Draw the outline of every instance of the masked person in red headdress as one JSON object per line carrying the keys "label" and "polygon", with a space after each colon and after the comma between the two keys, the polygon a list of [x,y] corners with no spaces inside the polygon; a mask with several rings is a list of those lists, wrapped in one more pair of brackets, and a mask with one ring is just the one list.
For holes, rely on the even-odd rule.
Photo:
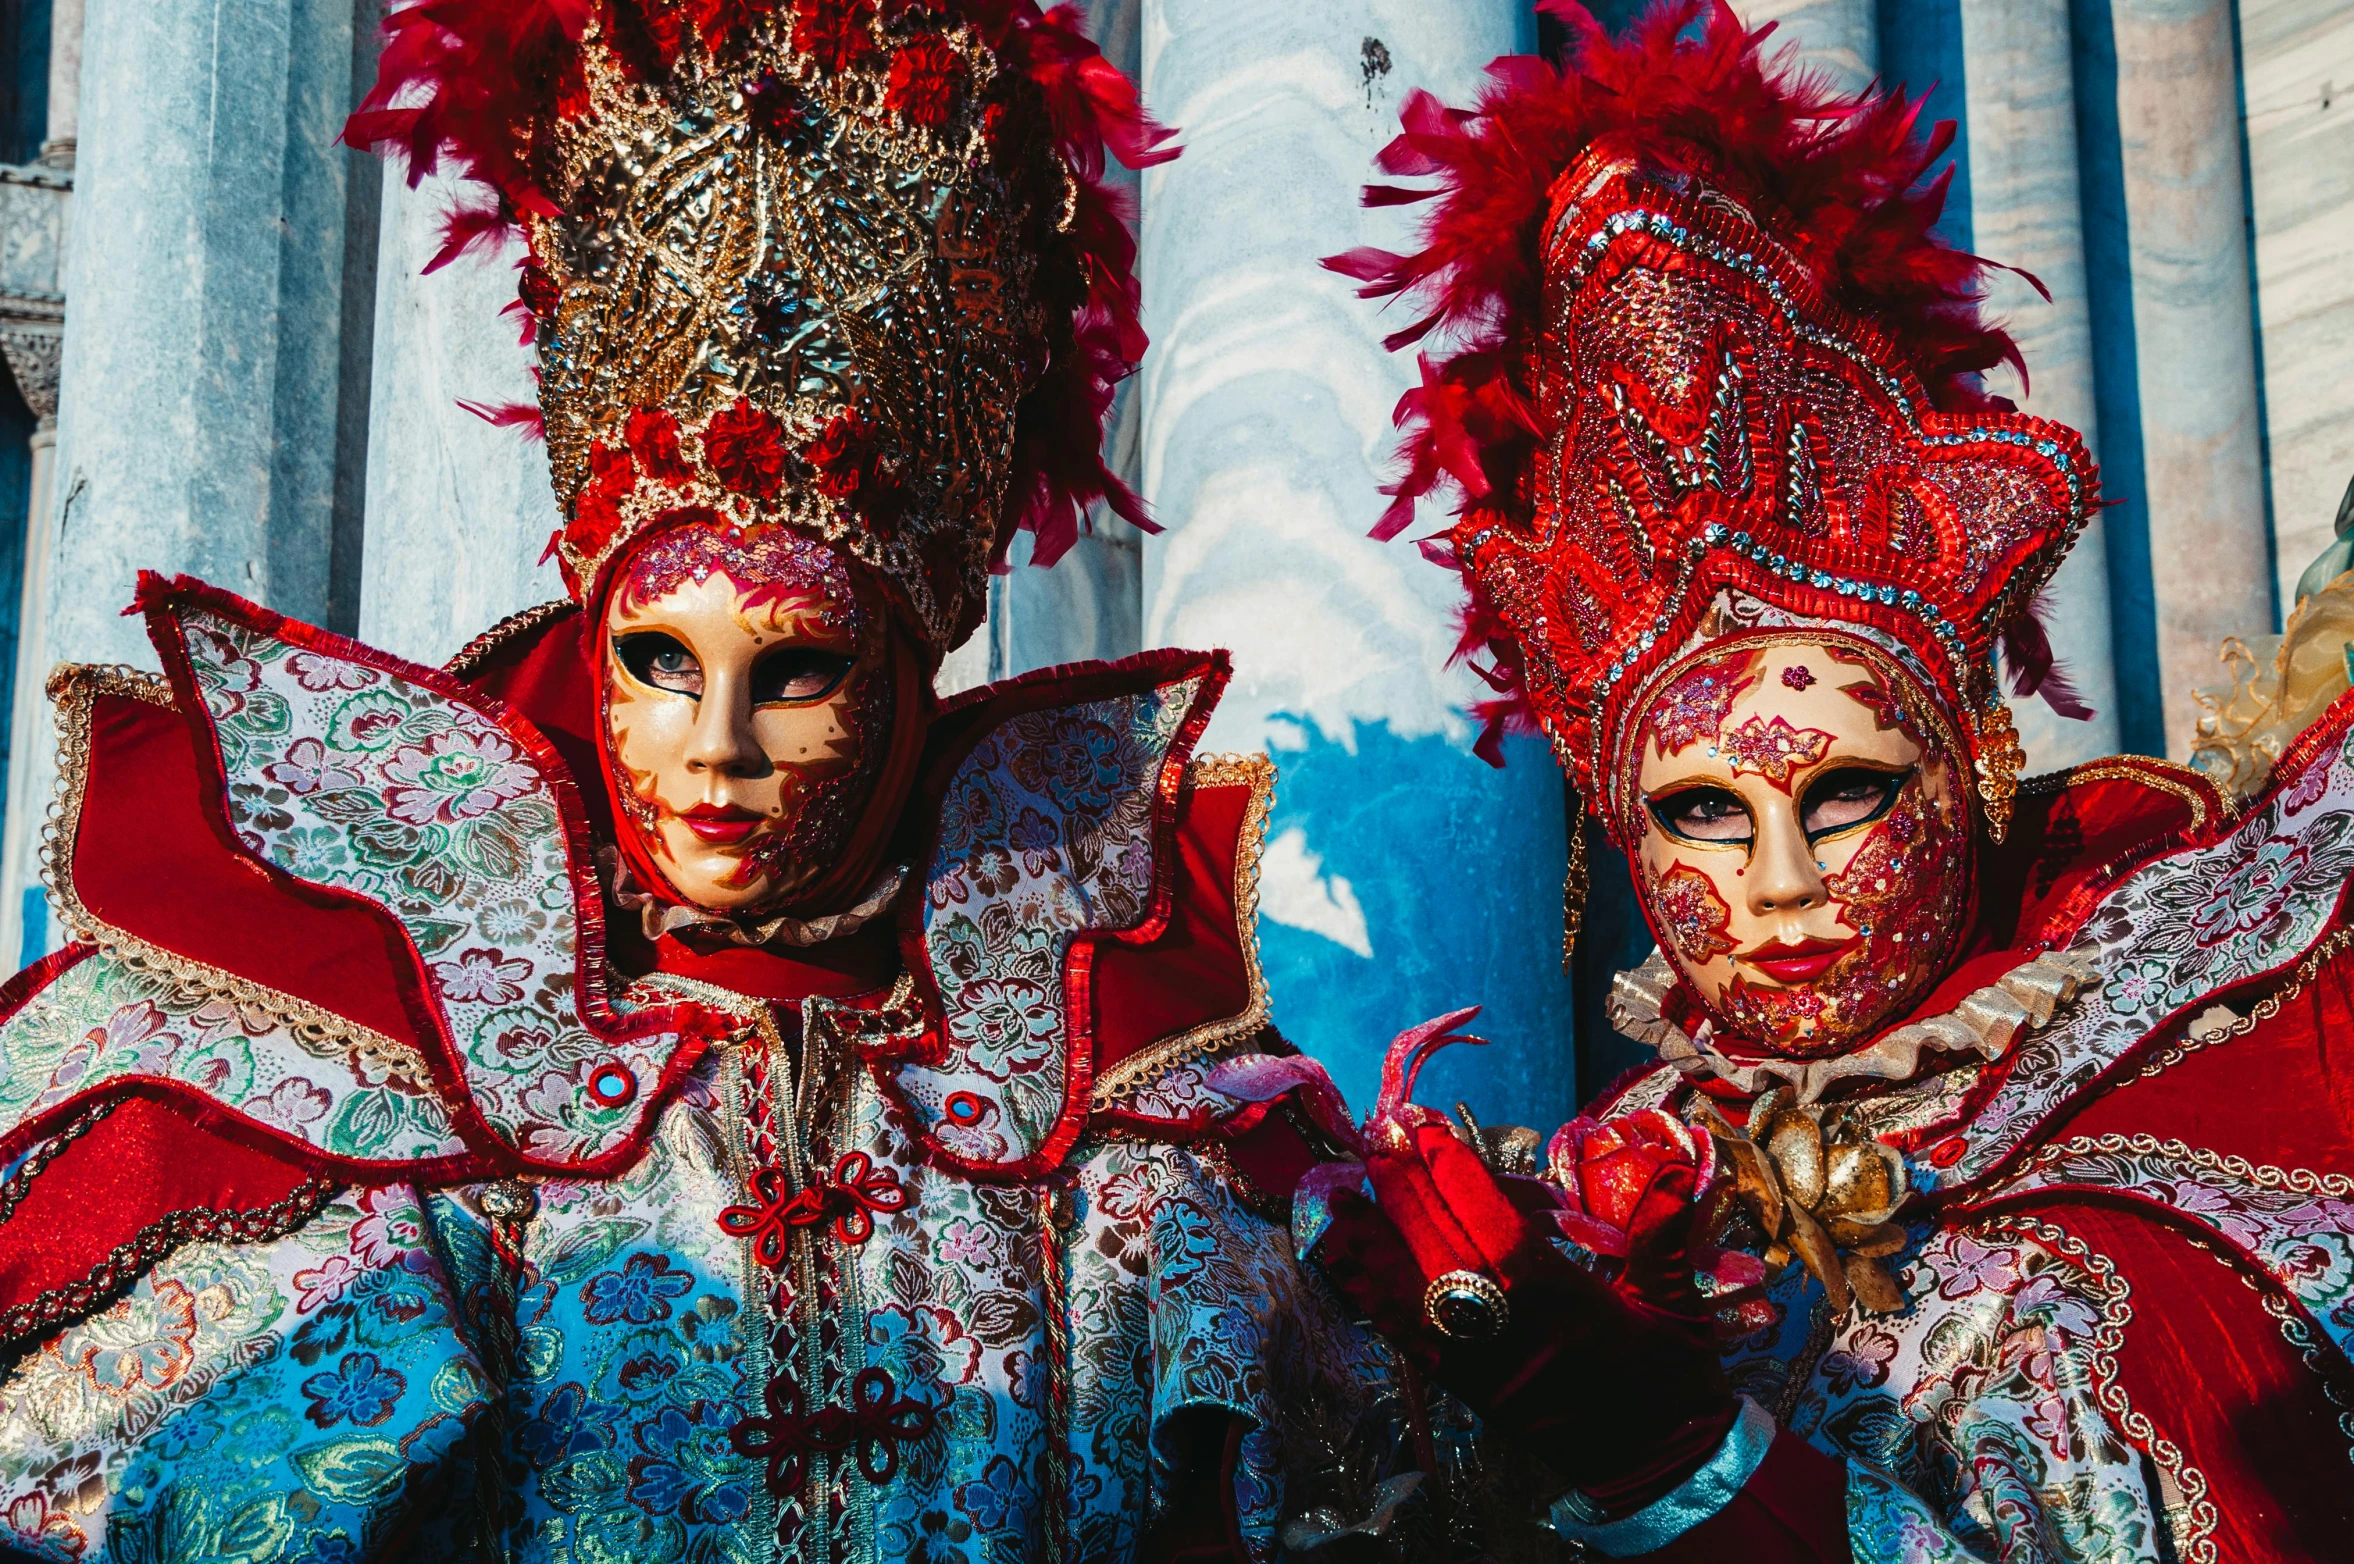
{"label": "masked person in red headdress", "polygon": [[1251,922],[1267,766],[1189,760],[1228,672],[1222,655],[1169,651],[1021,679],[938,705],[930,677],[982,618],[986,577],[1020,527],[1051,560],[1094,499],[1142,519],[1098,457],[1110,389],[1141,353],[1130,235],[1099,178],[1106,144],[1134,165],[1173,154],[1073,18],[1018,0],[420,0],[392,11],[380,85],[349,133],[475,181],[451,241],[518,226],[569,601],[510,620],[440,670],[411,665],[187,580],[145,579],[138,598],[167,675],[63,670],[64,794],[50,865],[70,943],[0,995],[0,1551],[54,1559],[1097,1560],[1265,1556],[1285,1504],[1287,1418],[1377,1389],[1381,1357],[1296,1262],[1275,1204],[1306,1156],[1286,1121],[1208,1089],[1205,1072],[1268,1038]]}
{"label": "masked person in red headdress", "polygon": [[1416,96],[1383,166],[1437,188],[1376,187],[1369,200],[1437,199],[1418,254],[1351,253],[1331,264],[1428,312],[1399,338],[1446,340],[1401,408],[1409,464],[1387,532],[1442,486],[1461,504],[1429,550],[1459,566],[1470,595],[1466,643],[1509,692],[1493,714],[1545,732],[1579,797],[1628,856],[1659,952],[1617,982],[1616,1023],[1660,1054],[1516,1167],[1509,1137],[1460,1135],[1411,1100],[1412,1070],[1459,1017],[1406,1036],[1357,1160],[1317,1171],[1313,1255],[1405,1351],[1548,1471],[1552,1529],[1604,1556],[1721,1560],[2139,1560],[2344,1558],[2354,1508],[2345,1407],[2354,1403],[2354,1088],[2345,895],[2354,860],[2354,706],[2342,698],[2287,748],[2264,792],[2239,806],[2182,768],[2128,756],[2025,782],[2004,689],[2067,698],[2033,617],[2034,599],[2101,502],[2081,438],[1979,391],[1978,373],[2013,353],[1975,307],[1976,262],[1933,237],[1943,184],[1921,180],[1949,133],[1923,139],[1901,95],[1846,99],[1769,67],[1730,8],[1682,0],[1611,41],[1572,4],[1551,6],[1577,33],[1568,63],[1500,60],[1471,112]]}

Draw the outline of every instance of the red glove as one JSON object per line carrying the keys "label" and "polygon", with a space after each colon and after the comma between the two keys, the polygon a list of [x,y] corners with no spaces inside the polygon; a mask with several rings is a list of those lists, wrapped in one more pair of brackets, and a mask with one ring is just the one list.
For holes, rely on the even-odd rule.
{"label": "red glove", "polygon": [[[1463,1011],[1400,1034],[1385,1065],[1383,1093],[1362,1139],[1362,1176],[1310,1178],[1302,1195],[1322,1194],[1327,1219],[1310,1255],[1386,1337],[1492,1425],[1521,1437],[1562,1477],[1610,1512],[1630,1511],[1671,1490],[1715,1450],[1739,1409],[1718,1361],[1713,1305],[1695,1285],[1695,1243],[1702,1203],[1717,1194],[1713,1143],[1657,1110],[1604,1122],[1578,1119],[1553,1137],[1546,1180],[1494,1173],[1439,1114],[1410,1101],[1418,1069],[1440,1046],[1481,1040],[1451,1034],[1477,1011]],[[1595,1271],[1574,1262],[1549,1240],[1566,1235],[1605,1259]]]}

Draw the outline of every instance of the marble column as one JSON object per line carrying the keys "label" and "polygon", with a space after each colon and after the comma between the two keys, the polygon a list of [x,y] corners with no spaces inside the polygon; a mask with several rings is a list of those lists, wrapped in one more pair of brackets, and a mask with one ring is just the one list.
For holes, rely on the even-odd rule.
{"label": "marble column", "polygon": [[1143,86],[1157,113],[1183,129],[1186,155],[1143,176],[1143,288],[1153,345],[1138,387],[1143,488],[1169,531],[1143,545],[1145,642],[1230,648],[1237,675],[1202,748],[1271,750],[1282,769],[1261,881],[1262,941],[1278,1027],[1331,1065],[1354,1104],[1370,1102],[1384,1045],[1395,1031],[1460,1005],[1484,1004],[1485,1054],[1459,1050],[1433,1067],[1425,1096],[1507,1122],[1553,1125],[1576,1103],[1568,987],[1560,971],[1560,878],[1566,855],[1561,782],[1542,745],[1515,742],[1500,773],[1474,758],[1464,708],[1483,687],[1449,667],[1459,583],[1406,545],[1370,541],[1394,439],[1389,415],[1414,366],[1379,343],[1403,318],[1362,301],[1316,258],[1360,243],[1408,244],[1413,214],[1359,209],[1354,198],[1411,87],[1467,103],[1491,57],[1533,45],[1529,8],[1509,0],[1431,6],[1416,0],[1343,0],[1311,10],[1235,0],[1144,0]]}
{"label": "marble column", "polygon": [[1844,91],[1853,93],[1872,83],[1880,68],[1880,47],[1875,0],[1736,0],[1735,9],[1748,24],[1777,23],[1777,29],[1768,45],[1768,52],[1792,48],[1804,65],[1825,75]]}
{"label": "marble column", "polygon": [[2215,681],[2220,640],[2274,627],[2274,569],[2267,523],[2230,0],[2115,0],[2110,9],[2116,64],[2116,111],[2129,262],[2160,700],[2166,753],[2186,757],[2196,717],[2189,690]]}
{"label": "marble column", "polygon": [[50,44],[46,134],[39,154],[42,163],[70,171],[75,163],[82,54],[84,0],[50,0]]}
{"label": "marble column", "polygon": [[[137,620],[120,617],[139,568],[191,572],[298,617],[317,620],[327,609],[340,385],[344,240],[350,163],[335,141],[351,103],[353,0],[226,0],[200,7],[156,6],[145,0],[87,0],[78,98],[74,235],[65,266],[66,311],[45,600],[27,619],[45,664],[61,660],[155,663]],[[41,810],[11,809],[0,917],[17,914]],[[29,801],[47,798],[55,753],[41,724],[20,755]]]}
{"label": "marble column", "polygon": [[2354,50],[2354,0],[2241,0],[2237,7],[2264,384],[2269,481],[2280,609],[2289,611],[2299,573],[2330,543],[2336,507],[2354,464],[2354,277]]}
{"label": "marble column", "polygon": [[398,168],[386,165],[383,180],[359,629],[361,639],[411,659],[437,664],[511,612],[565,595],[556,566],[540,559],[560,521],[544,448],[467,411],[459,402],[494,405],[532,400],[531,354],[502,310],[516,295],[515,254],[462,258],[427,276],[421,269],[439,247],[439,223],[453,192],[441,178],[410,189]]}
{"label": "marble column", "polygon": [[[1988,311],[2008,323],[2029,371],[2025,385],[2007,366],[1990,377],[1990,387],[2019,400],[2025,411],[2076,427],[2099,454],[2092,341],[2081,212],[2068,0],[1991,0],[1959,7],[1966,69],[1971,245],[1976,253],[2034,274],[2051,294],[2049,302],[2015,272],[1995,272],[1988,278]],[[2037,697],[2013,703],[2032,771],[2048,771],[2112,753],[2120,746],[2103,519],[2096,515],[2047,592],[2050,631],[2061,665],[2097,714],[2090,723],[2062,718]]]}

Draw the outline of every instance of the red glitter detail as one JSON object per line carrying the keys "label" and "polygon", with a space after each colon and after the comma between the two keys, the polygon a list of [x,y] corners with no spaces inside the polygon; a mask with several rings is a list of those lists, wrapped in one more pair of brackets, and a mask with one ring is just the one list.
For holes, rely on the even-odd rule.
{"label": "red glitter detail", "polygon": [[1815,675],[1802,664],[1792,664],[1784,669],[1781,675],[1781,682],[1785,687],[1802,692],[1817,682]]}
{"label": "red glitter detail", "polygon": [[1735,700],[1758,679],[1759,652],[1744,648],[1721,657],[1700,662],[1679,677],[1652,709],[1650,718],[1651,738],[1655,753],[1663,759],[1703,741],[1717,738]]}
{"label": "red glitter detail", "polygon": [[1697,968],[1718,957],[1730,954],[1738,947],[1729,934],[1730,908],[1717,893],[1714,882],[1706,873],[1685,863],[1672,864],[1664,873],[1656,873],[1646,861],[1644,867],[1645,889],[1644,905],[1656,933],[1688,966]]}
{"label": "red glitter detail", "polygon": [[1794,727],[1778,713],[1769,720],[1754,713],[1735,729],[1719,737],[1719,753],[1735,773],[1756,772],[1778,786],[1787,787],[1793,770],[1821,760],[1835,736],[1819,729]]}

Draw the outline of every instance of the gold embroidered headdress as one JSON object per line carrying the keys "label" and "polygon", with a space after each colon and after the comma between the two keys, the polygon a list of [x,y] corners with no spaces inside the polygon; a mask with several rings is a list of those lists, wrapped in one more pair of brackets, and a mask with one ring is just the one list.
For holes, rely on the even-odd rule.
{"label": "gold embroidered headdress", "polygon": [[518,306],[538,347],[539,409],[566,523],[551,544],[575,597],[592,598],[607,564],[649,529],[682,520],[781,521],[833,541],[877,573],[935,656],[962,640],[981,619],[985,574],[1021,527],[1033,529],[1040,563],[1058,556],[1095,500],[1142,525],[1142,508],[1100,462],[1100,423],[1114,385],[1141,356],[1131,236],[1100,176],[1106,143],[1132,167],[1174,156],[1125,81],[1079,32],[1073,7],[1042,14],[1033,0],[421,0],[391,13],[379,84],[346,133],[355,144],[399,143],[415,180],[448,159],[486,190],[486,205],[453,213],[443,261],[487,233],[520,228],[529,244]]}

